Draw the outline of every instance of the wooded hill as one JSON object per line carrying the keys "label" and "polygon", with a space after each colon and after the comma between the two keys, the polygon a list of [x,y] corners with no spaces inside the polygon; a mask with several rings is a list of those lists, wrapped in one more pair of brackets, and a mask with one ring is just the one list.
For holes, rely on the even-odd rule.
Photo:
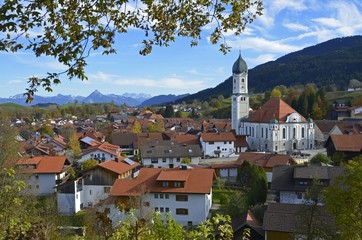
{"label": "wooded hill", "polygon": [[[336,38],[286,55],[276,60],[257,66],[249,71],[249,92],[257,92],[271,91],[275,86],[280,85],[290,86],[297,85],[305,85],[308,83],[315,83],[318,87],[325,86],[328,92],[328,87],[335,87],[340,90],[347,89],[350,79],[362,80],[362,36],[352,36],[354,37]],[[178,102],[184,101],[188,102],[195,99],[204,100],[222,95],[227,98],[231,95],[232,83],[231,76],[229,78],[214,88],[206,89],[178,100]]]}

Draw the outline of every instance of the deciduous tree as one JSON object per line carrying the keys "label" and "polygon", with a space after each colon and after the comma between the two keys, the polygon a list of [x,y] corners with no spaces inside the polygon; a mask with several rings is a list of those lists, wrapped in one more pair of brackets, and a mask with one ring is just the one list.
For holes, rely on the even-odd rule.
{"label": "deciduous tree", "polygon": [[344,165],[345,169],[345,173],[341,176],[331,185],[325,189],[323,193],[325,197],[324,201],[326,205],[327,210],[334,216],[340,239],[362,239],[362,189],[361,185],[362,181],[362,156],[358,156]]}
{"label": "deciduous tree", "polygon": [[[48,91],[52,91],[52,84],[60,84],[59,74],[65,73],[69,79],[76,78],[83,80],[87,79],[85,73],[86,59],[92,51],[99,51],[103,54],[116,53],[114,46],[117,34],[127,33],[132,28],[139,29],[145,34],[141,42],[143,46],[139,53],[143,55],[149,54],[154,46],[168,46],[179,37],[187,37],[191,39],[191,46],[197,45],[205,26],[211,27],[210,42],[214,44],[220,43],[225,32],[232,30],[237,36],[245,29],[246,25],[252,22],[263,11],[262,0],[252,0],[238,1],[234,0],[214,1],[207,0],[195,1],[150,1],[146,0],[130,1],[101,1],[87,0],[79,2],[75,1],[63,1],[59,2],[53,1],[42,2],[36,1],[17,1],[5,0],[0,8],[0,14],[2,18],[0,29],[1,36],[0,41],[0,51],[16,52],[23,49],[33,51],[36,56],[51,56],[68,68],[63,73],[48,73],[46,78],[30,77],[27,91],[28,101],[31,101],[34,93],[39,86]],[[223,40],[220,45],[220,50],[225,53],[230,49]],[[215,25],[208,25],[215,22]]]}

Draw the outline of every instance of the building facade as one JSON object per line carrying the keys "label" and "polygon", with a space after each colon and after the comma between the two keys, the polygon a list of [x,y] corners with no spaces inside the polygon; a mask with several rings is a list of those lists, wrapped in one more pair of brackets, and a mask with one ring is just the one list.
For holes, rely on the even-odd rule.
{"label": "building facade", "polygon": [[302,150],[314,148],[314,124],[312,118],[307,120],[286,103],[279,97],[270,98],[261,108],[249,115],[248,77],[247,65],[240,55],[233,67],[233,84],[232,107],[232,127],[238,135],[247,135],[247,141],[251,149],[258,151],[281,152],[286,152],[294,150]]}
{"label": "building facade", "polygon": [[249,111],[249,106],[248,83],[248,70],[246,62],[242,58],[240,53],[239,57],[234,64],[232,70],[233,75],[232,78],[233,83],[232,98],[232,129],[236,130],[237,135],[239,133],[238,130],[240,128],[240,124],[241,120],[248,117]]}

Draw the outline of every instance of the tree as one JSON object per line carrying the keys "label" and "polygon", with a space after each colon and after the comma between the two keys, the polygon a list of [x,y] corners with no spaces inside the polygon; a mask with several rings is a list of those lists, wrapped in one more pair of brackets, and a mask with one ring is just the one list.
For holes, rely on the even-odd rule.
{"label": "tree", "polygon": [[296,237],[300,235],[304,235],[306,240],[323,239],[331,239],[335,235],[335,231],[333,222],[331,216],[327,214],[324,207],[322,206],[323,202],[323,198],[321,192],[321,182],[317,179],[313,179],[312,186],[308,189],[306,193],[305,198],[303,205],[300,205],[300,209],[296,215],[296,229],[295,233]]}
{"label": "tree", "polygon": [[68,142],[68,152],[72,160],[78,160],[80,158],[82,151],[80,147],[80,144],[76,135],[74,133],[70,138]]}
{"label": "tree", "polygon": [[272,90],[271,95],[271,97],[281,97],[282,95],[281,91],[276,87]]}
{"label": "tree", "polygon": [[246,160],[244,160],[237,173],[237,180],[241,186],[247,194],[248,200],[248,205],[253,206],[259,203],[263,203],[266,201],[267,193],[267,187],[268,187],[266,174],[263,168],[259,166],[252,165]]}
{"label": "tree", "polygon": [[181,110],[179,110],[175,113],[175,117],[178,118],[182,118],[183,114]]}
{"label": "tree", "polygon": [[134,121],[134,123],[132,125],[132,133],[138,134],[136,133],[142,133],[142,128],[140,123],[138,122],[140,121]]}
{"label": "tree", "polygon": [[[5,0],[0,9],[2,20],[0,31],[3,36],[0,40],[0,51],[16,52],[23,49],[32,50],[36,56],[52,56],[60,63],[66,66],[67,70],[60,73],[48,73],[46,78],[30,77],[27,92],[28,101],[31,101],[38,87],[43,87],[47,91],[52,91],[52,84],[60,84],[60,74],[66,74],[69,79],[78,78],[82,80],[87,80],[85,73],[86,59],[92,51],[100,51],[104,54],[109,54],[117,52],[114,46],[117,34],[122,34],[133,28],[141,30],[145,35],[142,41],[143,48],[140,50],[140,54],[145,55],[149,54],[154,46],[168,46],[179,37],[191,37],[191,46],[196,46],[202,35],[203,27],[213,22],[217,23],[215,28],[213,28],[209,37],[212,44],[220,44],[220,50],[224,53],[230,50],[225,41],[220,42],[223,38],[225,32],[232,30],[237,35],[241,34],[245,27],[261,14],[263,8],[261,0],[250,0],[240,1],[228,0],[217,2],[205,0],[197,1],[154,1],[140,0],[135,2],[131,1],[84,1],[80,4],[72,1],[65,1],[58,4],[54,2],[22,1],[15,1]],[[33,32],[38,33],[33,36]]]}
{"label": "tree", "polygon": [[323,163],[328,164],[332,164],[332,160],[326,155],[322,153],[319,153],[317,154],[311,158],[310,163],[315,164]]}
{"label": "tree", "polygon": [[239,216],[247,211],[249,206],[248,203],[248,197],[241,191],[235,190],[237,191],[232,191],[228,193],[223,193],[223,201],[220,209],[222,213],[226,215],[230,215],[231,217],[235,217]]}
{"label": "tree", "polygon": [[344,166],[345,170],[344,174],[338,177],[337,180],[323,191],[324,199],[327,210],[333,215],[339,235],[340,239],[362,239],[362,190],[361,186],[362,180],[362,155],[351,160],[346,164]]}
{"label": "tree", "polygon": [[42,126],[39,130],[42,134],[47,134],[51,136],[54,132],[51,126],[50,126],[46,124]]}
{"label": "tree", "polygon": [[181,163],[183,164],[190,165],[191,163],[191,162],[190,158],[186,157],[184,157],[183,159],[182,157]]}
{"label": "tree", "polygon": [[91,159],[85,160],[85,161],[81,163],[81,169],[84,170],[84,171],[89,169],[97,165],[98,165],[99,162],[96,160],[92,158]]}
{"label": "tree", "polygon": [[164,116],[166,118],[170,118],[174,116],[174,109],[172,105],[167,105],[165,109]]}

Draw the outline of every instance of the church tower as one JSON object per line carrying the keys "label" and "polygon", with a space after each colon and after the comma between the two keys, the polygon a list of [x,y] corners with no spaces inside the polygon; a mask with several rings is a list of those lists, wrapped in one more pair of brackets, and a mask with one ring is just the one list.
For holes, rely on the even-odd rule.
{"label": "church tower", "polygon": [[240,124],[241,120],[247,118],[249,114],[249,106],[248,83],[248,70],[246,62],[242,58],[239,52],[239,57],[233,65],[232,72],[233,74],[232,79],[233,83],[232,98],[232,129],[234,129],[237,134],[240,134]]}

